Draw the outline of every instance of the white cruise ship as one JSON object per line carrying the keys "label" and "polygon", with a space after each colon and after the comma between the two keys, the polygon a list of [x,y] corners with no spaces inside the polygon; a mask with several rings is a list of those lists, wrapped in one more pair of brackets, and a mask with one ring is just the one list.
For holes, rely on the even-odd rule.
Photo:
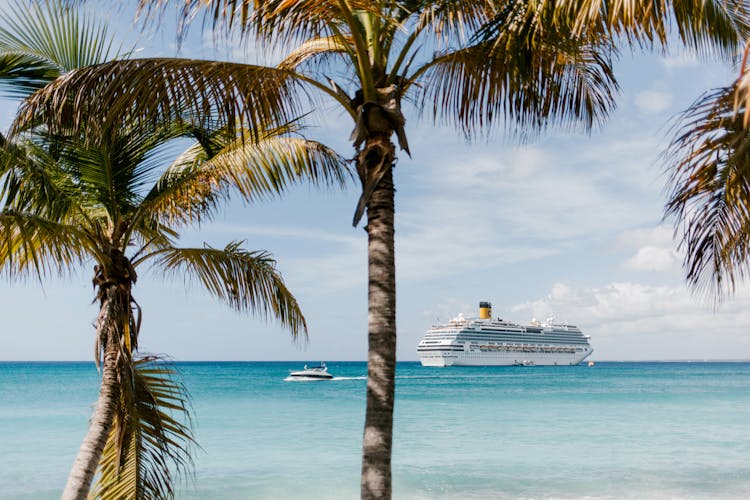
{"label": "white cruise ship", "polygon": [[500,319],[492,319],[490,302],[480,302],[480,317],[467,319],[460,314],[446,324],[436,325],[427,331],[418,344],[417,351],[423,366],[504,366],[517,365],[522,366],[545,365],[577,365],[593,352],[589,342],[590,337],[584,335],[577,326],[565,324],[555,324],[551,319],[543,323],[533,320],[530,325],[523,326]]}

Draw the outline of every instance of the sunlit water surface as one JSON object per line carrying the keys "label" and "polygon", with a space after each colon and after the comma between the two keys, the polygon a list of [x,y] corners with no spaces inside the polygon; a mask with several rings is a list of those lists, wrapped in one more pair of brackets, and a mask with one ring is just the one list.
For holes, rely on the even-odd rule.
{"label": "sunlit water surface", "polygon": [[[598,363],[592,367],[509,367],[425,368],[416,363],[398,363],[393,462],[393,497],[406,499],[750,499],[750,363]],[[290,370],[300,369],[302,363],[181,363],[177,365],[191,394],[198,448],[195,452],[195,475],[181,484],[178,499],[351,499],[359,497],[360,452],[365,405],[366,365],[362,362],[327,362],[334,381],[284,382]],[[85,431],[98,390],[98,375],[92,363],[0,363],[0,499],[58,499]]]}

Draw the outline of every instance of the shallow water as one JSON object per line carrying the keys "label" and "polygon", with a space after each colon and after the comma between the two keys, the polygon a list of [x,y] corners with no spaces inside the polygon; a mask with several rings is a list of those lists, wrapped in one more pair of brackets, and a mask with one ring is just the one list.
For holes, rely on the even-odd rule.
{"label": "shallow water", "polygon": [[[598,363],[593,367],[507,367],[425,368],[416,363],[398,363],[393,462],[394,498],[405,499],[646,499],[650,498],[729,499],[750,498],[750,363]],[[358,498],[360,453],[365,401],[366,363],[327,362],[334,381],[284,382],[285,377],[302,363],[178,363],[192,396],[197,441],[202,448],[195,451],[195,477],[183,484],[178,498],[265,499]],[[98,390],[98,376],[92,363],[0,363],[0,498],[39,499],[58,498],[85,430]]]}

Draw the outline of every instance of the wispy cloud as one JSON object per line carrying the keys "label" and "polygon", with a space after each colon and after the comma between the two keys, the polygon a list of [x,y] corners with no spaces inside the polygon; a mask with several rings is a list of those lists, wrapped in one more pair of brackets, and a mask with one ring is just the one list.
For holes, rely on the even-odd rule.
{"label": "wispy cloud", "polygon": [[626,249],[633,249],[648,245],[663,247],[674,247],[673,230],[665,225],[660,225],[652,228],[640,228],[627,230],[620,233],[616,239],[616,245],[621,248]]}
{"label": "wispy cloud", "polygon": [[223,233],[233,235],[246,235],[267,236],[304,241],[316,241],[323,242],[342,243],[348,245],[358,245],[361,239],[351,235],[307,227],[281,226],[248,225],[240,224],[214,224],[209,227],[209,231],[213,233]]}
{"label": "wispy cloud", "polygon": [[337,232],[320,228],[287,226],[271,226],[244,224],[214,224],[203,234],[218,235],[228,235],[230,239],[246,238],[249,242],[262,238],[266,247],[274,240],[285,240],[277,246],[280,248],[273,254],[290,286],[296,291],[337,291],[348,290],[365,284],[367,275],[366,260],[367,242],[366,237],[348,227],[342,227]]}
{"label": "wispy cloud", "polygon": [[578,323],[592,338],[598,356],[607,359],[679,359],[730,358],[746,351],[750,343],[745,333],[750,316],[750,289],[744,287],[730,302],[715,310],[711,304],[698,302],[683,286],[652,286],[631,282],[614,282],[599,287],[577,288],[557,282],[546,296],[514,306],[512,310],[516,314],[541,318],[554,313],[558,319]]}
{"label": "wispy cloud", "polygon": [[619,235],[616,241],[616,246],[626,251],[631,252],[631,256],[623,263],[623,268],[628,270],[649,272],[674,273],[679,270],[681,257],[676,248],[676,244],[673,239],[673,232],[669,227],[659,226],[651,229],[644,228],[626,231]]}
{"label": "wispy cloud", "polygon": [[667,272],[673,271],[679,267],[679,258],[677,252],[669,248],[646,246],[638,249],[637,253],[629,258],[624,264],[625,269],[640,271]]}
{"label": "wispy cloud", "polygon": [[699,66],[700,62],[695,55],[687,52],[682,52],[680,53],[661,58],[661,62],[665,68],[670,70],[675,69],[694,68]]}
{"label": "wispy cloud", "polygon": [[660,206],[650,201],[659,187],[652,165],[656,156],[656,139],[604,140],[577,138],[566,143],[564,139],[526,147],[496,145],[478,146],[443,153],[435,140],[435,152],[419,157],[419,164],[402,167],[411,178],[408,186],[415,186],[403,194],[404,202],[399,205],[399,250],[410,264],[407,268],[460,269],[475,268],[496,260],[515,262],[542,258],[590,241],[610,238],[623,228],[659,218]]}
{"label": "wispy cloud", "polygon": [[637,108],[642,114],[651,115],[659,114],[669,109],[674,99],[672,94],[663,91],[655,90],[646,90],[635,94],[635,103]]}

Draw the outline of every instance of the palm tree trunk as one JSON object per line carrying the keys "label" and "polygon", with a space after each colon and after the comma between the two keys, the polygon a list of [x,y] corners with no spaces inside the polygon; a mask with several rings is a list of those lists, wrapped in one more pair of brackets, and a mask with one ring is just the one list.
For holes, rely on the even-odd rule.
{"label": "palm tree trunk", "polygon": [[392,169],[389,165],[385,174],[376,187],[367,205],[368,225],[368,273],[369,277],[368,298],[368,375],[361,485],[361,499],[389,499],[391,495],[391,462],[396,356],[396,314],[394,240],[394,189]]}
{"label": "palm tree trunk", "polygon": [[72,468],[64,491],[62,495],[62,500],[86,500],[112,425],[118,393],[118,384],[116,367],[120,350],[117,323],[117,304],[114,294],[113,286],[106,292],[107,296],[102,305],[97,328],[97,338],[105,338],[104,360],[102,370],[102,378],[99,396],[94,412],[90,421],[88,432],[84,439]]}

